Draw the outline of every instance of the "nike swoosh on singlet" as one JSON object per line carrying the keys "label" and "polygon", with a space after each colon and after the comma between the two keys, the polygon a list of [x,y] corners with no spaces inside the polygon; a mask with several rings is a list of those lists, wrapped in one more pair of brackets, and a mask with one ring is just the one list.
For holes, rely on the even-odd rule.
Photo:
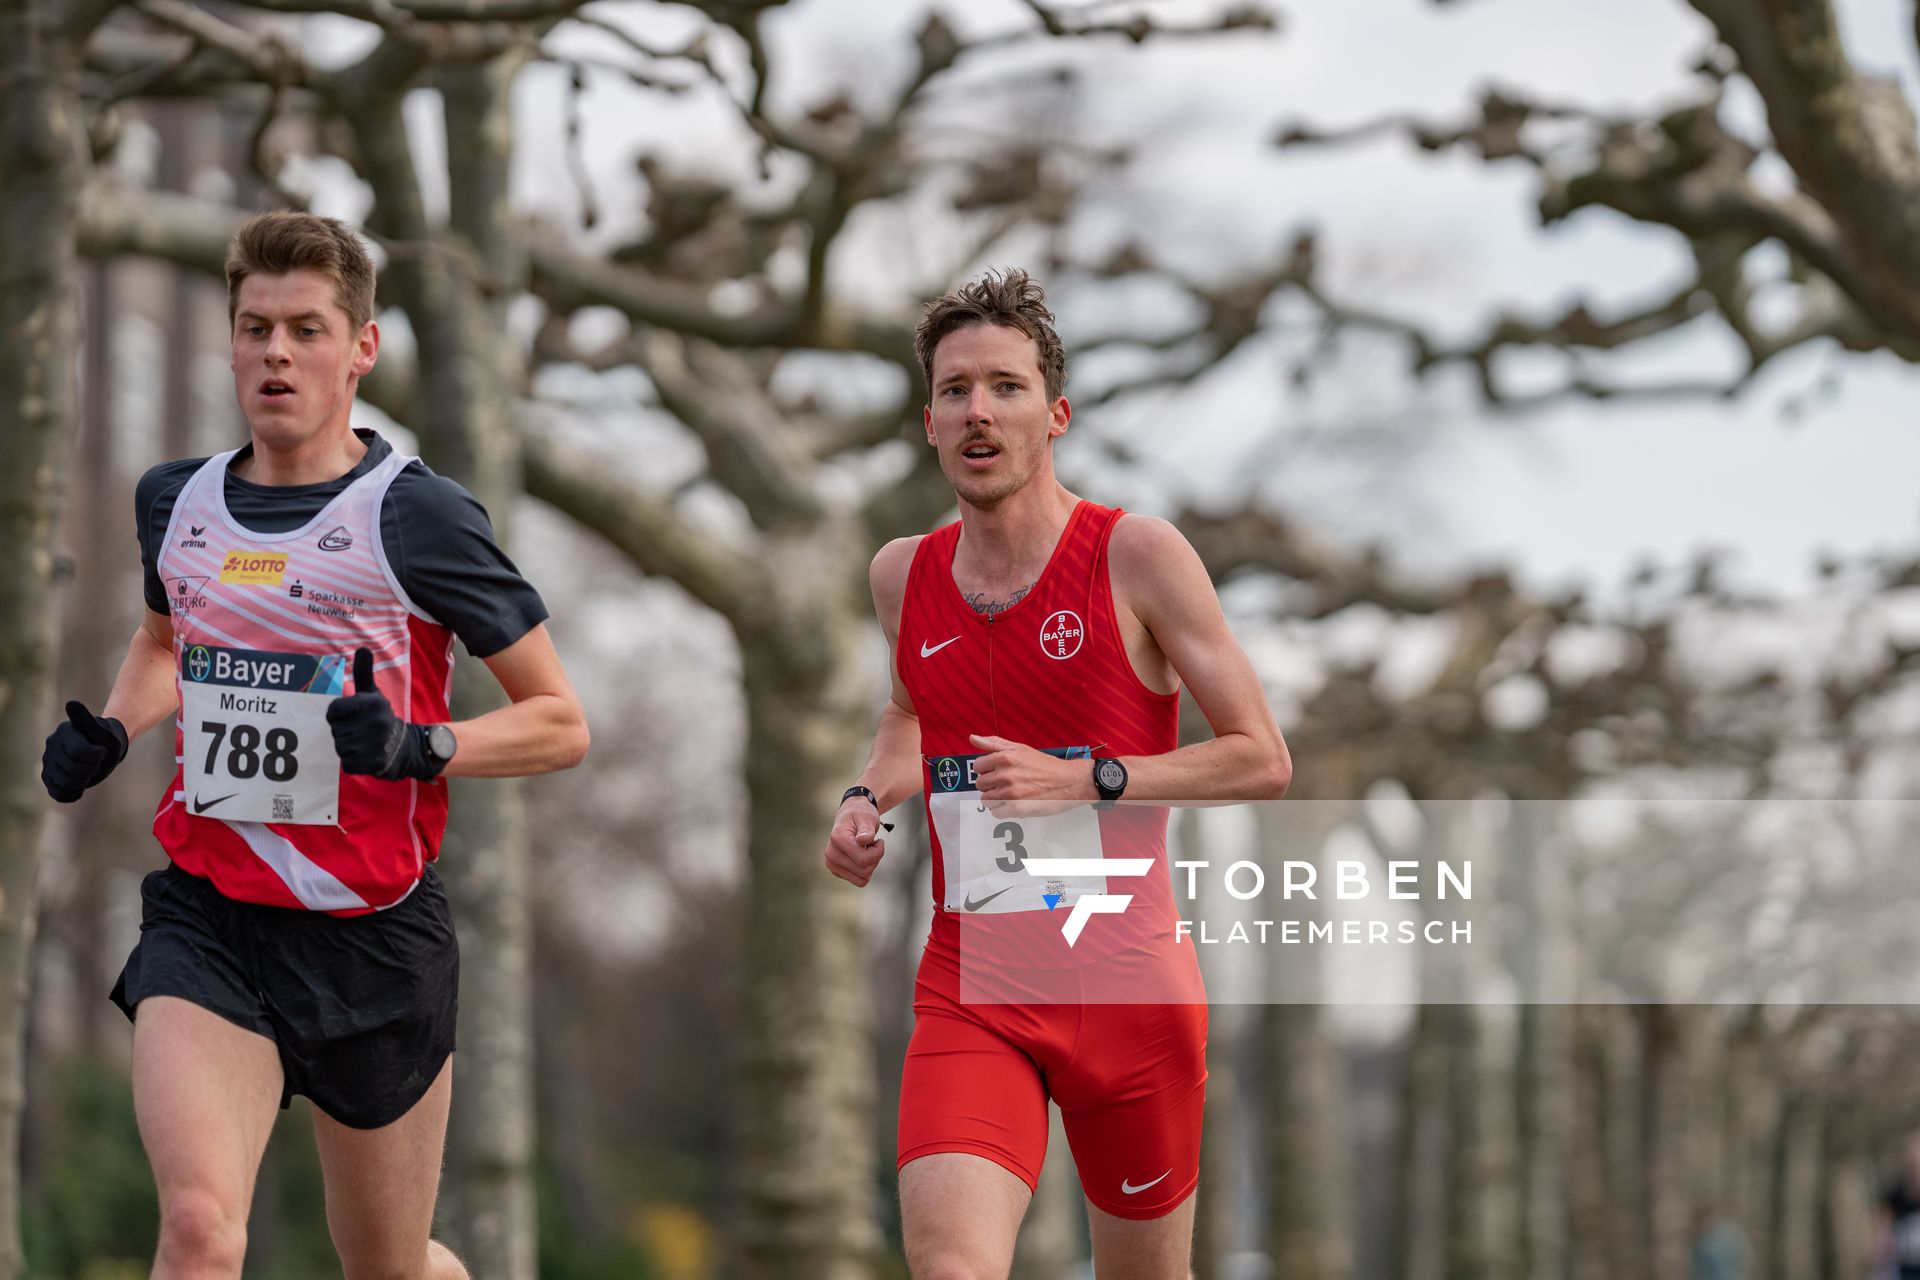
{"label": "nike swoosh on singlet", "polygon": [[963,902],[964,909],[970,913],[978,910],[990,903],[999,896],[1009,891],[1012,886],[1008,886],[976,902],[969,895]]}
{"label": "nike swoosh on singlet", "polygon": [[197,815],[202,814],[211,808],[233,797],[238,793],[231,793],[213,800],[203,802],[196,797],[193,802],[193,812]]}
{"label": "nike swoosh on singlet", "polygon": [[955,636],[939,644],[929,647],[923,639],[919,655],[923,658],[929,657],[958,640],[961,636]]}
{"label": "nike swoosh on singlet", "polygon": [[1170,1175],[1170,1169],[1158,1177],[1146,1183],[1136,1186],[1123,1179],[1122,1188],[1123,1194],[1132,1195],[1142,1192],[1156,1185]]}

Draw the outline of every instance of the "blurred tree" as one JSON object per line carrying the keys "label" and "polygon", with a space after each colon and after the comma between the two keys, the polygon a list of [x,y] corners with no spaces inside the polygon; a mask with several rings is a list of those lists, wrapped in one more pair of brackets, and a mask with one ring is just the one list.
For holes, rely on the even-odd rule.
{"label": "blurred tree", "polygon": [[[1833,0],[1688,0],[1711,25],[1714,38],[1700,54],[1697,92],[1655,117],[1643,118],[1489,89],[1471,117],[1449,121],[1396,116],[1336,129],[1287,122],[1274,135],[1282,147],[1339,145],[1387,132],[1401,133],[1424,151],[1462,151],[1492,164],[1528,166],[1537,173],[1540,223],[1550,228],[1584,209],[1606,209],[1641,223],[1670,229],[1682,238],[1695,270],[1679,287],[1611,316],[1578,299],[1556,317],[1498,314],[1467,342],[1445,342],[1380,309],[1346,305],[1324,289],[1313,263],[1303,263],[1299,289],[1335,328],[1351,326],[1405,337],[1416,373],[1457,365],[1472,369],[1489,404],[1517,410],[1567,398],[1731,398],[1781,354],[1818,342],[1920,360],[1920,148],[1912,106],[1895,77],[1862,71],[1841,39]],[[1594,357],[1713,320],[1732,332],[1745,364],[1730,378],[1619,383],[1596,370]],[[1525,347],[1563,352],[1565,374],[1551,387],[1520,390],[1500,357]],[[1730,124],[1722,105],[1736,81],[1752,87],[1765,107],[1765,130],[1752,137]]]}

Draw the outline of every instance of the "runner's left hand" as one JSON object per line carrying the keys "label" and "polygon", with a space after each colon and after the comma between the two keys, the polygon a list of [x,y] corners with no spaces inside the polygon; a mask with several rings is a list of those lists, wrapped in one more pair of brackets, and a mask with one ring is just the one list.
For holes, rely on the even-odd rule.
{"label": "runner's left hand", "polygon": [[385,780],[430,779],[436,774],[418,727],[400,719],[375,683],[372,651],[363,647],[355,652],[353,678],[354,692],[330,702],[326,712],[338,756],[346,773],[380,778]]}

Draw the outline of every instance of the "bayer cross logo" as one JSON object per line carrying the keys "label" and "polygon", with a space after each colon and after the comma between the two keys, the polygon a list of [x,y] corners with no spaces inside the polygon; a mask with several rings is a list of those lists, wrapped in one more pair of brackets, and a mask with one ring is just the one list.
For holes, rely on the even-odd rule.
{"label": "bayer cross logo", "polygon": [[1041,650],[1048,658],[1063,659],[1072,657],[1080,649],[1083,638],[1083,625],[1078,615],[1070,610],[1059,610],[1049,615],[1042,624],[1039,639]]}
{"label": "bayer cross logo", "polygon": [[944,791],[953,791],[958,787],[960,779],[960,768],[957,760],[952,757],[945,757],[938,761],[935,768],[936,780]]}
{"label": "bayer cross logo", "polygon": [[211,665],[210,653],[205,645],[194,645],[186,653],[186,670],[190,678],[196,681],[204,681],[210,673]]}

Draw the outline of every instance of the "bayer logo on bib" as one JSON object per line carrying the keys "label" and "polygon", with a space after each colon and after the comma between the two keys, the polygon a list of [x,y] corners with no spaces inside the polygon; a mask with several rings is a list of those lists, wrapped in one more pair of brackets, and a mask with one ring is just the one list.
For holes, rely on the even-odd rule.
{"label": "bayer logo on bib", "polygon": [[1050,658],[1057,659],[1070,658],[1079,651],[1084,637],[1084,629],[1080,617],[1071,610],[1059,610],[1047,616],[1042,625],[1039,636],[1041,651]]}

